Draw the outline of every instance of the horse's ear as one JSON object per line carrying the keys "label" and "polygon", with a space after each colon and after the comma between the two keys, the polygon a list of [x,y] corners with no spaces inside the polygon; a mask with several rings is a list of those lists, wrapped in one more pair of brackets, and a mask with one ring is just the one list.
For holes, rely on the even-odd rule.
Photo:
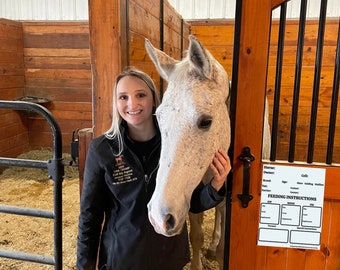
{"label": "horse's ear", "polygon": [[200,76],[205,77],[209,79],[211,79],[212,68],[210,58],[201,44],[194,36],[190,35],[189,38],[190,43],[189,46],[189,59],[194,68],[194,69]]}
{"label": "horse's ear", "polygon": [[151,59],[155,65],[156,68],[162,78],[168,81],[168,79],[175,67],[175,65],[178,61],[169,56],[160,50],[154,47],[148,39],[145,39],[145,46],[148,54]]}

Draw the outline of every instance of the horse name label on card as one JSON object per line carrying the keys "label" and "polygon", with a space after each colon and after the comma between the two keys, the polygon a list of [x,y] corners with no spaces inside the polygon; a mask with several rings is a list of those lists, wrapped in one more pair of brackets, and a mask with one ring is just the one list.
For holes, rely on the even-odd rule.
{"label": "horse name label on card", "polygon": [[258,242],[258,246],[270,246],[296,248],[311,249],[320,249],[323,207],[325,178],[325,169],[319,168],[298,167],[294,166],[264,164],[263,166],[261,199],[259,225]]}

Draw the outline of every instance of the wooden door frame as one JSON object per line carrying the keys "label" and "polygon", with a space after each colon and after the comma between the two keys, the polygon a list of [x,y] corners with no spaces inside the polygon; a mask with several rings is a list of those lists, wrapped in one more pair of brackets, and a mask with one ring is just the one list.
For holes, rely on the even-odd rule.
{"label": "wooden door frame", "polygon": [[[228,247],[229,259],[225,265],[224,269],[266,269],[266,247],[257,246],[257,241],[259,218],[259,208],[261,196],[261,184],[263,163],[261,162],[262,150],[262,136],[265,102],[265,92],[267,77],[268,52],[270,37],[271,14],[272,10],[288,0],[237,0],[241,8],[239,32],[239,39],[235,40],[234,61],[232,91],[232,116],[234,117],[232,142],[233,164],[233,181],[231,198],[230,231],[230,236],[236,240],[231,242]],[[330,201],[340,199],[339,179],[339,167],[322,164],[316,164],[279,162],[281,164],[307,166],[318,168],[326,168],[326,179],[324,199]],[[255,159],[251,164],[250,175],[250,194],[255,196],[246,209],[242,207],[237,195],[242,193],[243,181],[243,162],[238,158],[245,146],[249,146]],[[340,249],[333,248],[335,253]],[[318,254],[323,254],[322,249]],[[235,33],[238,26],[235,25]],[[333,265],[335,260],[333,256]]]}
{"label": "wooden door frame", "polygon": [[[256,1],[248,0],[238,0],[237,5],[240,5],[241,13],[240,15],[239,40],[235,40],[235,44],[239,44],[239,48],[235,48],[233,62],[238,62],[233,67],[237,73],[233,72],[232,108],[249,108],[248,115],[244,115],[244,111],[234,109],[233,137],[237,136],[237,140],[233,141],[232,149],[233,161],[233,180],[231,200],[230,230],[229,234],[233,236],[237,235],[238,242],[245,243],[250,243],[245,250],[243,246],[231,241],[229,247],[227,248],[229,257],[224,266],[224,269],[255,269],[258,256],[265,255],[264,249],[260,249],[256,246],[258,225],[258,207],[260,198],[259,193],[261,189],[257,181],[251,181],[250,186],[250,194],[257,194],[249,204],[247,208],[242,208],[237,195],[242,193],[243,181],[243,163],[238,158],[241,154],[245,146],[249,146],[252,154],[255,158],[255,161],[251,163],[250,179],[261,179],[262,163],[261,164],[262,145],[257,142],[262,142],[263,121],[256,122],[252,122],[251,119],[264,119],[265,97],[265,88],[267,76],[268,48],[269,49],[271,17],[272,9],[287,1],[285,0],[260,0]],[[243,220],[246,223],[247,231],[240,231],[237,223]],[[241,119],[241,117],[251,120],[238,123],[236,119]],[[243,258],[242,260],[236,260],[234,254]],[[251,130],[253,136],[247,136]],[[259,94],[264,98],[257,98]],[[232,210],[236,208],[238,211]]]}

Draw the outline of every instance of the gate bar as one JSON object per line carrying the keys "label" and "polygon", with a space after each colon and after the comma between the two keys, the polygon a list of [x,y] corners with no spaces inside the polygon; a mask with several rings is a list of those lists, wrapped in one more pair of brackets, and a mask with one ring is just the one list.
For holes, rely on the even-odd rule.
{"label": "gate bar", "polygon": [[[54,209],[52,213],[42,212],[48,217],[53,216],[54,220],[54,259],[50,256],[45,256],[14,251],[0,250],[0,257],[5,257],[9,258],[55,265],[54,266],[55,270],[62,270],[62,183],[64,175],[64,165],[62,162],[62,137],[60,127],[51,113],[44,107],[38,104],[22,101],[10,101],[0,100],[0,108],[16,110],[32,111],[39,114],[45,118],[51,127],[53,136],[53,159],[45,162],[28,160],[26,159],[13,159],[0,157],[0,165],[42,168],[48,168],[49,179],[53,179],[54,183]],[[27,212],[27,214],[40,214],[39,209],[32,211],[32,209],[27,208],[22,210],[22,212]],[[16,208],[14,209],[7,206],[2,206],[3,210],[10,211],[14,214],[18,214]]]}
{"label": "gate bar", "polygon": [[299,27],[298,39],[296,59],[296,65],[294,87],[293,102],[291,118],[291,122],[290,137],[289,145],[288,162],[294,162],[295,151],[296,135],[297,120],[299,100],[300,90],[301,79],[302,65],[303,50],[306,18],[307,4],[307,0],[301,0],[300,12]]}
{"label": "gate bar", "polygon": [[47,218],[53,219],[54,217],[54,215],[53,211],[40,209],[24,207],[11,206],[7,205],[0,205],[0,211],[1,213],[5,213],[21,215],[36,217]]}
{"label": "gate bar", "polygon": [[34,254],[27,253],[15,251],[0,250],[0,257],[1,257],[20,260],[25,261],[35,262],[45,264],[54,265],[55,263],[54,258],[51,256],[38,255]]}
{"label": "gate bar", "polygon": [[47,169],[47,163],[46,161],[32,160],[24,159],[6,158],[1,157],[0,161],[0,165],[7,166],[14,166],[25,167],[36,168]]}
{"label": "gate bar", "polygon": [[285,2],[280,5],[280,16],[279,33],[278,42],[276,66],[275,86],[274,97],[273,111],[272,122],[272,129],[271,144],[270,161],[276,161],[277,144],[279,116],[280,96],[281,89],[282,73],[284,41],[285,37],[286,21],[286,17],[287,3]]}
{"label": "gate bar", "polygon": [[15,110],[19,110],[30,111],[38,113],[42,115],[48,122],[52,130],[53,136],[53,157],[54,159],[58,158],[62,158],[62,140],[61,131],[59,126],[55,119],[49,111],[44,107],[38,104],[32,103],[33,102],[20,101],[16,101],[0,100],[0,108],[10,109]]}
{"label": "gate bar", "polygon": [[308,148],[307,159],[307,163],[313,163],[314,149],[315,138],[318,104],[320,84],[321,70],[323,52],[324,36],[326,20],[327,4],[327,0],[323,0],[321,3],[318,32],[317,47],[315,66],[315,70],[313,87],[313,91],[311,111]]}

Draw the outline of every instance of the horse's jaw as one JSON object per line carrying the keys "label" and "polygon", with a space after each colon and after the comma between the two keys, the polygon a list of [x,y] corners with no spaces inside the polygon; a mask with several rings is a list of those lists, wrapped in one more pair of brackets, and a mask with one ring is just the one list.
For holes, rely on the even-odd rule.
{"label": "horse's jaw", "polygon": [[182,230],[188,214],[190,206],[191,194],[198,183],[194,183],[191,185],[187,185],[186,176],[182,176],[183,181],[174,181],[179,179],[178,170],[167,170],[166,161],[160,164],[157,176],[155,190],[147,206],[149,219],[156,232],[165,236],[174,236],[180,234]]}

